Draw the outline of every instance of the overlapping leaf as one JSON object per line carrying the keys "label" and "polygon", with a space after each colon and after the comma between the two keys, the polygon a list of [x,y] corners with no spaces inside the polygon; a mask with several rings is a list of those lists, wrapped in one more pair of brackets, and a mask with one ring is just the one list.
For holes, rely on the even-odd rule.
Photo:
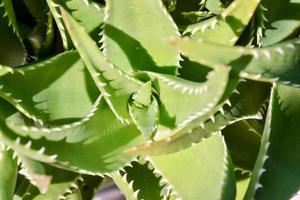
{"label": "overlapping leaf", "polygon": [[171,37],[178,37],[179,35],[176,24],[173,21],[163,4],[161,0],[144,0],[146,1],[132,0],[127,1],[119,0],[112,0],[107,1],[105,17],[105,22],[103,40],[103,49],[106,56],[109,60],[119,68],[128,73],[140,70],[163,72],[171,74],[174,74],[179,66],[179,61],[180,59],[179,52],[168,43],[168,39]]}

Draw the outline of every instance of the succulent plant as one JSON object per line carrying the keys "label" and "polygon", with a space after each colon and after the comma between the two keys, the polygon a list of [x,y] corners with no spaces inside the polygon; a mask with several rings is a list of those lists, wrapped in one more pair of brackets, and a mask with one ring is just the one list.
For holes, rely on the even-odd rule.
{"label": "succulent plant", "polygon": [[21,199],[32,200],[59,199],[92,200],[96,192],[110,183],[116,184],[127,199],[143,199],[147,200],[166,199],[201,200],[226,199],[290,199],[295,200],[300,198],[300,40],[300,1],[242,0],[109,0],[105,1],[79,0],[18,0],[0,0],[0,140],[1,144],[0,163],[0,200]]}

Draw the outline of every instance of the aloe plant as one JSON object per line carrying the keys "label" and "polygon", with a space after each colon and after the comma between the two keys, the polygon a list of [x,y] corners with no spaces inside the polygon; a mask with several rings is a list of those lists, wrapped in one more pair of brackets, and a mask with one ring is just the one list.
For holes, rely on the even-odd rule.
{"label": "aloe plant", "polygon": [[0,151],[0,199],[26,199],[31,200],[58,199],[89,200],[108,184],[116,184],[127,199],[181,199],[185,200],[240,199],[300,199],[300,137],[298,133],[300,116],[300,41],[299,37],[300,23],[300,1],[268,0],[190,0],[110,0],[106,1],[78,0],[26,0],[20,1],[0,0]]}

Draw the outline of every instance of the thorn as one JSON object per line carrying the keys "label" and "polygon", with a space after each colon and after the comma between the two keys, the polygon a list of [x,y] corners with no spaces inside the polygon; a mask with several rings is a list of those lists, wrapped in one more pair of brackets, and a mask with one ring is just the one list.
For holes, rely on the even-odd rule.
{"label": "thorn", "polygon": [[132,190],[133,188],[133,179],[128,185]]}
{"label": "thorn", "polygon": [[231,103],[229,99],[228,98],[225,102],[225,104],[226,104],[231,107]]}
{"label": "thorn", "polygon": [[138,194],[140,190],[138,190],[134,192],[134,197],[138,198]]}
{"label": "thorn", "polygon": [[41,147],[39,151],[38,149],[38,154],[42,155],[42,153],[43,155],[45,151],[45,147]]}
{"label": "thorn", "polygon": [[16,144],[20,144],[21,139],[19,138],[21,137],[17,137],[15,141]]}
{"label": "thorn", "polygon": [[240,94],[240,93],[236,88],[235,90],[234,88],[233,93]]}
{"label": "thorn", "polygon": [[48,157],[52,160],[56,160],[57,156],[57,154],[53,154],[55,155],[50,156]]}
{"label": "thorn", "polygon": [[13,160],[17,158],[17,156],[18,156],[16,152],[14,150],[13,155]]}
{"label": "thorn", "polygon": [[255,186],[255,190],[256,190],[263,187],[260,183],[257,183]]}
{"label": "thorn", "polygon": [[268,59],[272,58],[271,57],[271,55],[269,51],[265,50],[261,52],[263,52],[263,53],[267,58]]}
{"label": "thorn", "polygon": [[285,54],[284,53],[283,49],[279,47],[278,47],[274,50],[277,52],[281,55]]}
{"label": "thorn", "polygon": [[215,124],[215,120],[214,116],[211,116],[210,118],[213,124],[214,122]]}
{"label": "thorn", "polygon": [[287,47],[291,49],[296,49],[295,45],[291,44],[287,44]]}
{"label": "thorn", "polygon": [[224,111],[223,107],[222,106],[219,110],[223,116],[225,114]]}
{"label": "thorn", "polygon": [[32,143],[30,140],[25,144],[25,148],[29,149],[31,147]]}

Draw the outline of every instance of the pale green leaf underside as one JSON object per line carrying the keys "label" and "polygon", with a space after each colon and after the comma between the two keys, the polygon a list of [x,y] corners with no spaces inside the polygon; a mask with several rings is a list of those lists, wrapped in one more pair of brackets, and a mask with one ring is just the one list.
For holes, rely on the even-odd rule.
{"label": "pale green leaf underside", "polygon": [[262,46],[269,46],[277,43],[297,35],[299,33],[300,23],[300,0],[289,0],[291,1],[279,0],[275,1],[269,0],[262,0],[262,5],[268,10],[264,13],[267,20],[265,24],[266,27],[264,32],[265,36],[262,39]]}

